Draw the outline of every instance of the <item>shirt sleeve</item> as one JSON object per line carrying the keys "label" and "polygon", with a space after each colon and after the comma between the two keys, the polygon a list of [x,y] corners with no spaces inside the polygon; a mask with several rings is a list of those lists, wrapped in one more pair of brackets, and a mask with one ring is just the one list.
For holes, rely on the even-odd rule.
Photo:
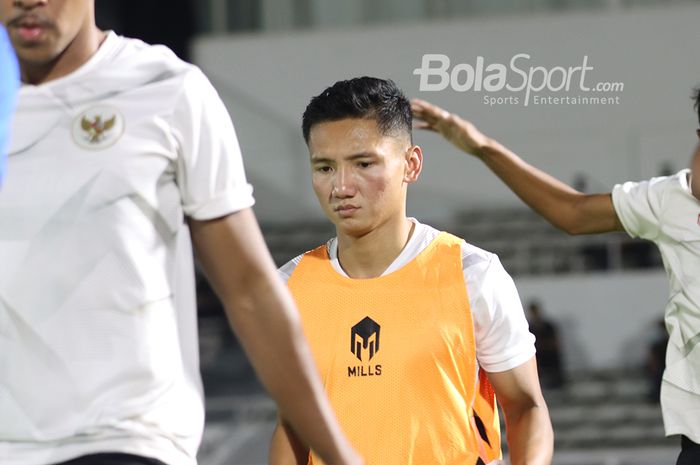
{"label": "shirt sleeve", "polygon": [[653,240],[657,238],[660,232],[660,208],[662,192],[660,181],[666,178],[654,178],[648,181],[638,182],[628,182],[616,185],[613,190],[612,195],[613,204],[618,217],[629,236]]}
{"label": "shirt sleeve", "polygon": [[289,261],[278,269],[278,274],[284,283],[287,284],[292,274],[300,262],[303,257],[303,254],[301,254]]}
{"label": "shirt sleeve", "polygon": [[226,109],[215,89],[201,71],[196,68],[186,75],[181,96],[177,102],[173,117],[173,134],[178,146],[178,157],[176,177],[180,191],[185,214],[195,219],[202,220],[217,218],[253,206],[252,186],[246,180],[241,152],[232,122]]}
{"label": "shirt sleeve", "polygon": [[463,249],[463,271],[468,292],[474,326],[477,359],[481,367],[488,372],[503,372],[514,368],[526,362],[535,355],[534,337],[529,329],[515,284],[500,262],[497,256],[482,251],[476,252]]}

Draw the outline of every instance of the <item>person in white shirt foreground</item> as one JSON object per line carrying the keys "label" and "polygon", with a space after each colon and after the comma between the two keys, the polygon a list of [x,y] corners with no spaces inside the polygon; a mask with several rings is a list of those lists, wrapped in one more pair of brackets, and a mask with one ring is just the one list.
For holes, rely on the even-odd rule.
{"label": "person in white shirt foreground", "polygon": [[0,15],[18,55],[23,82],[9,152],[9,175],[0,194],[0,461],[3,465],[84,464],[145,464],[194,465],[204,423],[203,395],[198,364],[197,327],[191,242],[261,380],[307,443],[332,464],[361,464],[340,430],[322,388],[301,330],[292,299],[278,277],[252,211],[252,189],[247,182],[233,125],[218,95],[200,70],[177,59],[170,50],[99,30],[94,21],[94,0],[0,0]]}

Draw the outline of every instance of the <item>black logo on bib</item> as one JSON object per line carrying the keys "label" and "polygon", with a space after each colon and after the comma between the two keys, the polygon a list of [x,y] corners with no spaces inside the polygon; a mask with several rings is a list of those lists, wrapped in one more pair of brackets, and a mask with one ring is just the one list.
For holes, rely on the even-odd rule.
{"label": "black logo on bib", "polygon": [[380,334],[380,325],[368,317],[366,317],[351,328],[351,352],[361,361],[363,361],[363,352],[367,352],[368,358],[365,360],[370,361],[379,350]]}
{"label": "black logo on bib", "polygon": [[[380,325],[369,317],[367,316],[351,328],[350,340],[351,344],[350,349],[357,359],[363,362],[367,363],[376,355],[379,350],[380,336]],[[376,365],[364,364],[366,365],[348,366],[348,377],[356,377],[377,376],[382,374],[382,365]]]}

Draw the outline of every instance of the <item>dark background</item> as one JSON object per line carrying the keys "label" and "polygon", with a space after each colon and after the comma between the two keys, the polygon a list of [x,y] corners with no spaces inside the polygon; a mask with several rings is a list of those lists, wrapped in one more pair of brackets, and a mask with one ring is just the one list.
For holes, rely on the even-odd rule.
{"label": "dark background", "polygon": [[[212,28],[209,2],[190,0],[171,0],[167,1],[149,0],[96,0],[96,16],[98,26],[104,30],[113,30],[122,35],[141,39],[148,43],[168,45],[180,58],[190,61],[189,45],[192,38],[198,34],[210,34]],[[260,2],[256,0],[228,0],[226,4],[225,33],[247,32],[261,29],[261,11]]]}
{"label": "dark background", "polygon": [[171,48],[177,55],[186,60],[190,59],[188,43],[196,31],[197,22],[195,16],[194,0],[171,0],[167,2],[152,0],[97,0],[96,5],[96,16],[98,26],[105,30],[114,30],[121,35],[138,38],[153,44],[164,44]]}

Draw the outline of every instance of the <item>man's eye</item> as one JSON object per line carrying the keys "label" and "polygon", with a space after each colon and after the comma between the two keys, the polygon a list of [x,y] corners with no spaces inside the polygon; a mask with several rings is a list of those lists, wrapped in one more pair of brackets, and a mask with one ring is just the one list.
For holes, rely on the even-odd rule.
{"label": "man's eye", "polygon": [[358,165],[362,168],[367,168],[371,166],[373,164],[370,162],[359,162]]}
{"label": "man's eye", "polygon": [[316,166],[316,171],[323,172],[323,173],[327,173],[331,171],[331,167],[327,166],[318,166],[317,168]]}

